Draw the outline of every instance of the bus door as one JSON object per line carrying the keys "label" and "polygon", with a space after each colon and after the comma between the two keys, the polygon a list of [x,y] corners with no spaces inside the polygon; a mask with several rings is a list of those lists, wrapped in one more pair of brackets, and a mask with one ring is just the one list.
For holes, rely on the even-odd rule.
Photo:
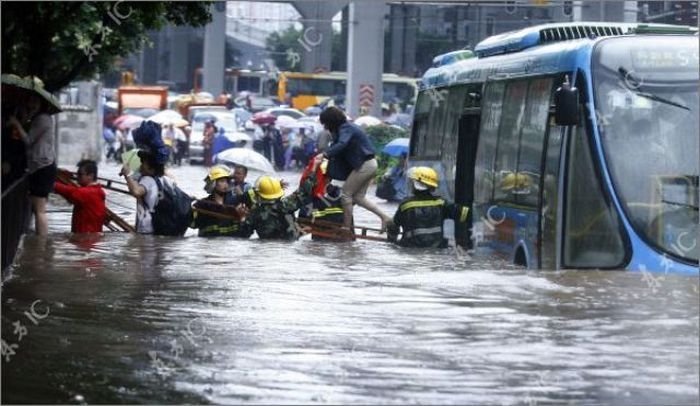
{"label": "bus door", "polygon": [[459,122],[458,145],[455,182],[455,203],[470,207],[470,214],[466,223],[457,223],[455,229],[455,238],[458,245],[471,249],[472,205],[474,198],[474,170],[480,124],[480,85],[476,87],[467,89],[465,108]]}

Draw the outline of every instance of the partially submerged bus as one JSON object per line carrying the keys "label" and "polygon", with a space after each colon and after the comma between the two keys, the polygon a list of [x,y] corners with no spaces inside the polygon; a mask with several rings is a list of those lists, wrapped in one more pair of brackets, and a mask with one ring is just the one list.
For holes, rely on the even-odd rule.
{"label": "partially submerged bus", "polygon": [[698,180],[700,155],[698,117],[698,36],[696,28],[676,26],[604,23],[565,23],[538,26],[490,37],[476,46],[472,58],[437,57],[422,79],[411,131],[410,166],[429,165],[441,174],[440,194],[472,207],[471,223],[456,230],[457,242],[483,253],[500,256],[532,269],[620,269],[698,274]]}
{"label": "partially submerged bus", "polygon": [[[321,104],[331,98],[337,98],[344,99],[346,92],[347,72],[308,73],[294,72],[281,72],[278,77],[277,91],[279,102],[288,103],[292,107],[302,110],[312,106]],[[395,103],[403,107],[414,104],[417,92],[417,79],[393,74],[383,74],[382,78],[383,86],[383,103]]]}

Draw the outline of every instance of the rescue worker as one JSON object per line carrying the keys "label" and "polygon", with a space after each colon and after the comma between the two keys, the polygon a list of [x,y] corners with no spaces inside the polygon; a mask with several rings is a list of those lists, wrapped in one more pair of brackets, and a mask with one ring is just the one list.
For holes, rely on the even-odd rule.
{"label": "rescue worker", "polygon": [[[401,202],[393,218],[394,224],[389,226],[388,233],[389,240],[405,247],[420,247],[447,248],[447,241],[443,235],[443,220],[450,218],[457,222],[466,222],[470,208],[449,202],[432,194],[438,186],[439,178],[437,173],[434,169],[427,167],[413,167],[408,172],[409,187],[411,196]],[[401,239],[397,241],[400,228],[403,233]]]}
{"label": "rescue worker", "polygon": [[250,209],[254,203],[254,191],[250,183],[246,182],[246,178],[248,173],[248,167],[241,165],[235,165],[232,176],[231,189],[238,200],[238,203],[244,203]]}
{"label": "rescue worker", "polygon": [[[344,215],[341,197],[342,192],[341,188],[331,183],[332,181],[327,174],[327,167],[328,161],[324,160],[320,164],[314,159],[308,163],[301,177],[300,184],[301,189],[310,191],[304,202],[299,214],[299,218],[307,218],[313,221],[317,220],[337,224],[339,227],[343,225]],[[327,239],[314,234],[312,236],[312,240],[322,240]]]}
{"label": "rescue worker", "polygon": [[60,169],[58,179],[54,185],[54,191],[74,205],[72,217],[71,232],[76,233],[88,233],[101,232],[104,224],[107,218],[105,201],[106,197],[105,193],[101,185],[97,181],[97,176],[98,170],[96,162],[91,160],[81,160],[77,165],[77,176],[78,186],[73,185],[70,181],[70,172],[65,172]]}
{"label": "rescue worker", "polygon": [[299,231],[297,227],[294,214],[303,204],[306,194],[301,188],[289,196],[285,197],[281,181],[270,176],[264,175],[257,180],[255,186],[256,202],[246,219],[246,223],[255,230],[260,239],[277,239],[296,240],[299,236]]}
{"label": "rescue worker", "polygon": [[[244,217],[245,209],[231,189],[231,184],[233,177],[233,173],[226,165],[216,165],[210,169],[209,174],[205,179],[206,183],[205,190],[211,194],[206,198],[195,202],[193,211],[194,217],[191,227],[198,229],[199,237],[228,236],[244,238],[249,238],[253,231],[242,220],[238,219],[218,217],[198,211],[198,208],[206,210]],[[231,212],[235,206],[235,212]]]}

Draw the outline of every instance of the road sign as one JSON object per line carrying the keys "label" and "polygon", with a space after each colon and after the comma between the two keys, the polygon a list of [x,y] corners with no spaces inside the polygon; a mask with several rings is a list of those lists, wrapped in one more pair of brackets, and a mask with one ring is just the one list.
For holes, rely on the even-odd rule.
{"label": "road sign", "polygon": [[359,98],[359,103],[361,107],[365,107],[370,108],[374,105],[374,86],[369,84],[361,84],[359,88],[360,95]]}

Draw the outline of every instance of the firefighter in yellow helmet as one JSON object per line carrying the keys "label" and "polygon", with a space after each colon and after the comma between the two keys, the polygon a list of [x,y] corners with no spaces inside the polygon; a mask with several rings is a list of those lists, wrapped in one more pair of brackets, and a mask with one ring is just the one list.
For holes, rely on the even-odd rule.
{"label": "firefighter in yellow helmet", "polygon": [[206,237],[219,236],[229,236],[245,238],[249,238],[253,231],[241,219],[247,212],[245,205],[231,189],[234,174],[230,168],[224,165],[217,165],[212,167],[204,181],[206,182],[204,188],[210,195],[206,198],[194,203],[194,219],[191,227],[199,230],[197,235]]}
{"label": "firefighter in yellow helmet", "polygon": [[[401,202],[393,218],[393,225],[389,226],[388,234],[389,240],[397,243],[402,246],[411,247],[424,247],[447,248],[447,241],[443,235],[443,223],[445,219],[452,218],[456,222],[466,222],[469,211],[468,207],[455,204],[433,195],[439,184],[439,177],[436,171],[429,167],[414,167],[409,170],[407,175],[408,181],[409,197]],[[402,231],[402,238],[398,240],[399,231]]]}
{"label": "firefighter in yellow helmet", "polygon": [[260,239],[280,239],[295,240],[300,236],[296,223],[295,212],[300,209],[309,192],[301,188],[288,196],[284,197],[283,182],[271,176],[265,175],[257,179],[254,188],[256,195],[256,202],[246,219],[246,224],[255,231]]}

